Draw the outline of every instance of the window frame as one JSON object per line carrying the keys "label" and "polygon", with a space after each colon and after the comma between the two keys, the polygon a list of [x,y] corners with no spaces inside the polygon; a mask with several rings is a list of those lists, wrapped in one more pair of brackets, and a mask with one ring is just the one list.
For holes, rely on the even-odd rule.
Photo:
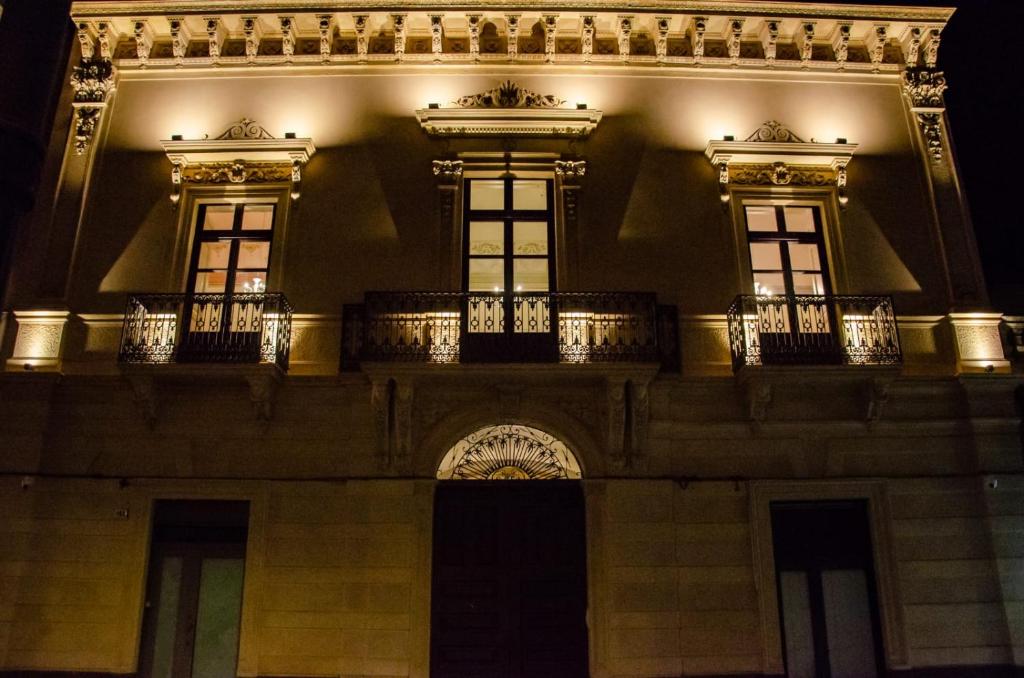
{"label": "window frame", "polygon": [[[746,236],[748,261],[750,267],[751,281],[760,272],[782,273],[784,283],[784,295],[789,297],[798,296],[832,296],[833,290],[820,205],[810,204],[798,204],[776,201],[765,203],[753,201],[745,201],[743,205],[744,228]],[[794,275],[799,272],[792,267],[789,243],[817,246],[820,264],[820,270],[824,291],[821,295],[799,295],[795,292]],[[779,247],[780,269],[755,269],[751,245],[761,243],[786,243],[785,247]],[[749,226],[747,207],[769,206],[774,209],[778,229],[774,231],[752,231]],[[814,231],[788,231],[784,212],[787,207],[809,207],[812,211],[814,226]],[[749,289],[753,290],[753,282]]]}
{"label": "window frame", "polygon": [[[267,278],[264,282],[264,291],[269,292],[269,278],[274,250],[273,243],[274,227],[277,216],[277,207],[275,203],[252,200],[228,203],[209,202],[200,204],[198,208],[188,275],[185,288],[189,294],[219,294],[215,292],[195,292],[195,283],[200,273],[209,271],[226,270],[223,294],[229,296],[248,293],[235,290],[235,283],[238,274],[262,269],[242,268],[238,266],[242,241],[265,242],[269,245],[266,267]],[[199,266],[202,244],[224,242],[229,241],[228,260],[224,269],[206,269]],[[242,230],[245,210],[248,205],[272,205],[271,229]],[[209,206],[231,205],[233,209],[233,221],[231,230],[209,230],[199,226],[204,223]]]}

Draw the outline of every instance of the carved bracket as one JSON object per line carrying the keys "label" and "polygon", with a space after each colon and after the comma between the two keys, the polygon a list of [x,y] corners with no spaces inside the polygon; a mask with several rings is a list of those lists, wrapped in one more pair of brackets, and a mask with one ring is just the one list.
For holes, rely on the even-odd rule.
{"label": "carved bracket", "polygon": [[756,379],[748,379],[742,383],[746,405],[751,426],[755,431],[759,430],[764,421],[773,396],[772,384],[766,380]]}
{"label": "carved bracket", "polygon": [[157,421],[158,401],[153,376],[137,374],[126,376],[132,389],[134,402],[143,421],[151,430]]}
{"label": "carved bracket", "polygon": [[281,383],[281,374],[277,372],[264,372],[256,374],[251,374],[247,376],[250,393],[250,399],[256,419],[262,421],[268,421],[272,419],[274,406],[278,389]]}
{"label": "carved bracket", "polygon": [[408,381],[382,377],[373,379],[371,386],[371,405],[375,437],[375,455],[378,467],[382,470],[408,471],[411,464],[413,433],[413,413],[414,391],[413,384]]}
{"label": "carved bracket", "polygon": [[865,385],[865,420],[869,427],[874,425],[881,418],[884,408],[888,401],[890,396],[891,386],[893,382],[893,378],[872,378]]}
{"label": "carved bracket", "polygon": [[103,111],[116,88],[117,70],[108,58],[83,58],[78,66],[73,68],[70,82],[74,91],[73,103],[74,113],[73,128],[75,153],[82,156],[89,147],[101,120]]}
{"label": "carved bracket", "polygon": [[947,84],[943,73],[928,67],[908,68],[903,72],[903,91],[910,101],[912,112],[915,116],[921,131],[925,149],[933,163],[941,163],[944,155],[942,121],[945,109],[943,97]]}
{"label": "carved bracket", "polygon": [[620,470],[629,470],[642,469],[646,464],[646,447],[649,425],[649,378],[628,379],[616,377],[609,377],[607,383],[608,441],[609,459],[611,466]]}

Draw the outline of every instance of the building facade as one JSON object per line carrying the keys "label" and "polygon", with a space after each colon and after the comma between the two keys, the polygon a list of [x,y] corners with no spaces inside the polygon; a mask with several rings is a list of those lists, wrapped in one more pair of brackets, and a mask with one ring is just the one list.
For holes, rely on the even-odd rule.
{"label": "building facade", "polygon": [[0,440],[0,671],[189,676],[336,676],[1019,675],[1024,665],[1024,486],[1020,403],[1024,321],[989,306],[944,110],[939,41],[952,9],[744,1],[374,3],[369,0],[80,0],[70,8],[77,36],[35,206],[20,229],[3,305]]}

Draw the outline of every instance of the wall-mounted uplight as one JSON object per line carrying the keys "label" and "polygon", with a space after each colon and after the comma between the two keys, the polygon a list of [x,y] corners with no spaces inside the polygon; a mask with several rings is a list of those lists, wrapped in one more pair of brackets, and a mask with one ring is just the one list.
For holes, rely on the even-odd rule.
{"label": "wall-mounted uplight", "polygon": [[723,141],[731,142],[735,141],[735,136],[733,135],[724,135],[723,137]]}
{"label": "wall-mounted uplight", "polygon": [[428,109],[435,110],[439,109],[440,107],[439,103],[429,103],[428,105]]}
{"label": "wall-mounted uplight", "polygon": [[181,134],[172,134],[171,136],[171,140],[174,141],[182,141],[183,139],[183,135]]}
{"label": "wall-mounted uplight", "polygon": [[285,132],[284,134],[284,138],[287,139],[296,139],[296,133],[294,132]]}
{"label": "wall-mounted uplight", "polygon": [[577,102],[576,105],[576,109],[579,110],[587,110],[587,104],[584,102]]}
{"label": "wall-mounted uplight", "polygon": [[836,139],[836,143],[839,144],[847,144],[847,138],[841,137],[840,137]]}

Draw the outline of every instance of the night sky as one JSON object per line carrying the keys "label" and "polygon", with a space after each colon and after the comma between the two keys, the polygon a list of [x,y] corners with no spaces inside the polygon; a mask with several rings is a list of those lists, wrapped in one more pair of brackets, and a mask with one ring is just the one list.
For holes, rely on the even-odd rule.
{"label": "night sky", "polygon": [[1014,159],[1018,139],[1024,132],[1024,43],[1017,33],[1024,22],[1024,0],[949,0],[942,2],[927,0],[882,1],[860,0],[860,4],[896,4],[958,7],[942,35],[938,65],[946,74],[948,85],[946,100],[957,158],[965,185],[993,307],[1007,314],[1024,314],[1024,170]]}

